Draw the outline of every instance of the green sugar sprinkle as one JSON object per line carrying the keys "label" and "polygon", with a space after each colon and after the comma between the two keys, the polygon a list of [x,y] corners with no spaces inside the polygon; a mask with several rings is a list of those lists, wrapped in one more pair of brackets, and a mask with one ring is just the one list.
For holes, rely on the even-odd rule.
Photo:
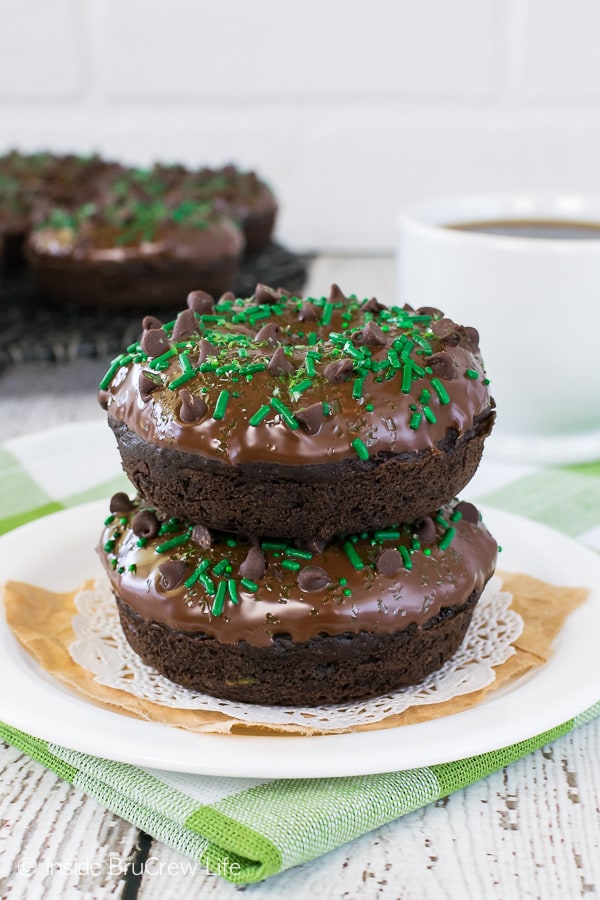
{"label": "green sugar sprinkle", "polygon": [[347,541],[343,543],[343,548],[350,562],[354,568],[358,571],[364,568],[364,563],[360,557],[351,541]]}
{"label": "green sugar sprinkle", "polygon": [[427,547],[423,549],[423,553],[426,557],[430,557],[432,552],[430,548],[428,547]]}
{"label": "green sugar sprinkle", "polygon": [[444,386],[438,378],[434,378],[431,380],[431,384],[437,395],[441,404],[446,405],[450,403],[450,399],[448,394]]}
{"label": "green sugar sprinkle", "polygon": [[312,357],[307,354],[305,358],[305,365],[308,376],[314,377],[316,374],[315,361]]}
{"label": "green sugar sprinkle", "polygon": [[284,550],[286,556],[309,560],[312,559],[313,555],[311,551],[298,549],[294,548],[288,548]]}
{"label": "green sugar sprinkle", "polygon": [[240,582],[243,587],[249,592],[253,593],[257,592],[258,588],[258,584],[250,579],[246,578],[242,578]]}
{"label": "green sugar sprinkle", "polygon": [[99,385],[100,389],[104,390],[108,388],[114,376],[121,367],[121,363],[120,360],[115,360],[110,366],[108,370]]}
{"label": "green sugar sprinkle", "polygon": [[228,586],[226,581],[220,581],[217,590],[215,598],[211,610],[211,614],[215,616],[220,616],[223,612],[226,592]]}
{"label": "green sugar sprinkle", "polygon": [[148,542],[148,538],[141,537],[137,540],[136,545],[137,547],[142,548],[146,546]]}
{"label": "green sugar sprinkle", "polygon": [[281,567],[290,571],[298,571],[301,567],[299,562],[291,559],[285,559],[280,562]]}
{"label": "green sugar sprinkle", "polygon": [[404,545],[400,545],[399,550],[403,560],[405,568],[408,570],[412,569],[413,565],[409,552]]}
{"label": "green sugar sprinkle", "polygon": [[288,549],[288,545],[287,542],[269,541],[263,541],[261,544],[261,548],[264,550],[279,551],[284,551]]}
{"label": "green sugar sprinkle", "polygon": [[409,423],[409,428],[416,431],[420,426],[422,419],[422,415],[416,412],[412,414]]}
{"label": "green sugar sprinkle", "polygon": [[161,554],[166,552],[188,541],[191,535],[192,530],[190,527],[185,533],[169,540],[157,546],[155,550],[156,553]]}
{"label": "green sugar sprinkle", "polygon": [[353,385],[352,395],[353,399],[357,400],[361,398],[364,384],[364,378],[356,378]]}
{"label": "green sugar sprinkle", "polygon": [[127,570],[128,571],[134,574],[136,573],[137,569],[137,565],[134,563],[128,565]]}
{"label": "green sugar sprinkle", "polygon": [[111,553],[113,550],[115,546],[116,541],[111,539],[105,543],[103,548],[105,553]]}
{"label": "green sugar sprinkle", "polygon": [[184,585],[188,590],[193,586],[202,574],[204,574],[209,567],[211,563],[207,560],[203,560],[193,573],[188,578],[184,583]]}
{"label": "green sugar sprinkle", "polygon": [[237,584],[236,580],[232,578],[228,580],[227,584],[229,595],[231,601],[234,605],[238,605],[239,601],[238,591]]}
{"label": "green sugar sprinkle", "polygon": [[279,413],[283,422],[292,430],[296,430],[299,428],[299,424],[289,409],[277,398],[272,398],[270,402],[272,407]]}
{"label": "green sugar sprinkle", "polygon": [[334,309],[334,304],[326,302],[323,308],[323,311],[321,319],[321,324],[327,326],[331,323],[331,320]]}
{"label": "green sugar sprinkle", "polygon": [[259,425],[267,416],[270,410],[270,404],[265,404],[258,409],[251,417],[249,420],[249,425],[255,427]]}
{"label": "green sugar sprinkle", "polygon": [[440,550],[446,550],[450,545],[456,533],[456,529],[453,527],[451,527],[446,530],[439,543]]}
{"label": "green sugar sprinkle", "polygon": [[317,343],[318,339],[318,336],[316,332],[312,332],[308,335],[308,338],[307,342],[309,346],[313,346]]}
{"label": "green sugar sprinkle", "polygon": [[227,569],[229,564],[228,560],[225,558],[219,561],[213,568],[213,573],[216,575],[220,575],[224,573]]}
{"label": "green sugar sprinkle", "polygon": [[170,390],[175,390],[182,385],[186,383],[194,377],[196,373],[193,369],[191,369],[170,382],[169,382],[168,386]]}
{"label": "green sugar sprinkle", "polygon": [[459,510],[455,509],[451,516],[451,521],[456,522],[460,521],[462,518],[462,512]]}
{"label": "green sugar sprinkle", "polygon": [[191,363],[189,357],[187,350],[185,350],[179,354],[178,360],[180,364],[183,373],[190,372],[193,368]]}
{"label": "green sugar sprinkle", "polygon": [[313,384],[312,379],[309,378],[302,381],[296,385],[291,390],[292,393],[300,393],[312,387]]}
{"label": "green sugar sprinkle", "polygon": [[413,366],[411,361],[407,360],[404,365],[402,373],[401,391],[404,393],[409,393],[412,385]]}
{"label": "green sugar sprinkle", "polygon": [[221,420],[224,418],[230,394],[228,390],[224,390],[219,393],[212,418],[216,420]]}
{"label": "green sugar sprinkle", "polygon": [[109,526],[115,519],[115,515],[111,514],[104,520],[104,524],[105,526]]}
{"label": "green sugar sprinkle", "polygon": [[421,393],[420,397],[419,398],[419,402],[424,403],[422,404],[427,404],[431,398],[431,394],[429,390],[426,388],[424,388]]}
{"label": "green sugar sprinkle", "polygon": [[427,405],[423,405],[422,410],[423,408],[423,413],[426,419],[429,423],[434,424],[437,422],[437,418],[431,408]]}
{"label": "green sugar sprinkle", "polygon": [[163,364],[168,363],[169,360],[176,355],[176,352],[172,347],[163,354],[155,358],[148,364],[150,369],[159,369]]}
{"label": "green sugar sprinkle", "polygon": [[201,573],[198,578],[198,580],[202,585],[207,593],[211,596],[215,596],[216,590],[215,585],[211,578],[204,573]]}
{"label": "green sugar sprinkle", "polygon": [[352,595],[352,593],[351,589],[347,588],[346,587],[343,591],[343,595],[348,597]]}
{"label": "green sugar sprinkle", "polygon": [[351,443],[352,448],[354,449],[357,455],[360,459],[364,461],[369,459],[369,453],[368,449],[364,443],[360,438],[355,438]]}
{"label": "green sugar sprinkle", "polygon": [[397,540],[400,536],[400,532],[397,530],[393,530],[378,530],[373,533],[373,538],[377,541],[382,541]]}
{"label": "green sugar sprinkle", "polygon": [[387,358],[391,366],[395,369],[401,368],[401,363],[399,357],[395,350],[391,349],[387,353]]}
{"label": "green sugar sprinkle", "polygon": [[260,372],[266,370],[267,366],[261,363],[254,363],[240,368],[238,372],[242,375],[249,375]]}
{"label": "green sugar sprinkle", "polygon": [[478,379],[480,374],[476,371],[472,369],[466,369],[465,372],[466,377],[470,379]]}

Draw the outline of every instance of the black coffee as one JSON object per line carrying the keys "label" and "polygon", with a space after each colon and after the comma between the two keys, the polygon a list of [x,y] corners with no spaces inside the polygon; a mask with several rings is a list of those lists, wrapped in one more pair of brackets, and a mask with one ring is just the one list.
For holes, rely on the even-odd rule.
{"label": "black coffee", "polygon": [[448,229],[494,235],[513,236],[528,238],[538,238],[562,240],[566,239],[587,240],[600,239],[600,222],[590,222],[559,220],[511,219],[499,220],[478,221],[445,225]]}

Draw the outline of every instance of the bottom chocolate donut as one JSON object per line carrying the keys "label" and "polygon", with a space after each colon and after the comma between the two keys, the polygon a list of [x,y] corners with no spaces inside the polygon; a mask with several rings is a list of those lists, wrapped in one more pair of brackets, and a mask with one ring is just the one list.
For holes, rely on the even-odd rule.
{"label": "bottom chocolate donut", "polygon": [[231,535],[213,534],[206,527],[163,518],[139,501],[133,503],[124,495],[114,496],[99,551],[115,593],[124,635],[143,661],[177,683],[194,690],[237,701],[271,705],[318,705],[367,698],[414,684],[442,666],[460,647],[479,596],[494,570],[497,546],[472,504],[452,502],[430,517],[373,532],[341,537],[324,548],[320,543],[297,545],[284,541],[244,541]]}

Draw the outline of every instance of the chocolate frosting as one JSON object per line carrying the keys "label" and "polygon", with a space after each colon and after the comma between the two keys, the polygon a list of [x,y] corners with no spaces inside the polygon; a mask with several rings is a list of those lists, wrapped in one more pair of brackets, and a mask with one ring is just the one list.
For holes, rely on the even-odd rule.
{"label": "chocolate frosting", "polygon": [[[198,333],[187,341],[172,342],[172,323],[163,326],[172,350],[158,359],[149,358],[137,344],[115,360],[101,384],[100,400],[112,418],[123,423],[143,440],[160,447],[176,448],[235,466],[254,463],[298,466],[346,460],[408,455],[421,451],[443,452],[443,443],[451,433],[453,441],[474,430],[482,419],[493,415],[493,405],[479,350],[473,346],[473,333],[434,312],[430,314],[346,298],[336,285],[329,298],[313,298],[310,302],[319,312],[318,320],[303,318],[304,301],[280,295],[274,303],[257,304],[252,300],[220,300],[210,314],[195,314]],[[181,387],[204,398],[206,415],[192,422],[182,420],[177,390]],[[322,405],[323,419],[307,428],[304,415],[294,416],[316,404]],[[147,389],[147,372],[160,376],[161,384],[150,393]],[[201,340],[207,339],[215,350],[200,363]],[[274,354],[282,350],[291,366],[272,365]]]}
{"label": "chocolate frosting", "polygon": [[[444,609],[460,607],[475,592],[480,593],[494,570],[498,545],[478,518],[476,523],[461,515],[455,500],[435,516],[435,540],[424,546],[413,525],[397,525],[380,532],[342,537],[324,549],[302,550],[285,541],[262,541],[260,550],[254,546],[254,556],[264,555],[265,571],[253,581],[243,575],[243,565],[254,545],[229,535],[216,535],[211,546],[201,546],[193,539],[194,527],[174,519],[164,522],[158,535],[146,541],[131,529],[131,521],[141,515],[139,505],[130,512],[108,517],[98,551],[116,594],[147,620],[187,633],[204,633],[224,643],[243,641],[255,646],[270,646],[275,635],[287,634],[296,642],[306,641],[319,634],[338,635],[349,632],[392,633],[413,624],[420,628]],[[381,565],[382,555],[393,551],[402,556],[402,567]],[[166,562],[179,562],[176,570],[164,572]]]}

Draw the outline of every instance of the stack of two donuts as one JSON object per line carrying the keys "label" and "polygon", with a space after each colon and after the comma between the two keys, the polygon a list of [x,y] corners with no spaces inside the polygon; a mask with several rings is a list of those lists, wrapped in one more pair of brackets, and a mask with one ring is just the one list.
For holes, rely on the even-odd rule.
{"label": "stack of two donuts", "polygon": [[237,701],[277,705],[333,704],[378,695],[419,682],[453,655],[463,640],[475,605],[495,567],[497,547],[475,507],[456,498],[476,470],[495,415],[475,328],[459,326],[435,308],[386,307],[374,298],[360,299],[333,285],[327,297],[304,299],[259,284],[250,299],[191,292],[186,307],[168,324],[147,315],[140,340],[113,361],[101,383],[99,397],[137,497],[119,493],[112,498],[99,549],[114,592],[125,637],[144,662],[188,688]]}

